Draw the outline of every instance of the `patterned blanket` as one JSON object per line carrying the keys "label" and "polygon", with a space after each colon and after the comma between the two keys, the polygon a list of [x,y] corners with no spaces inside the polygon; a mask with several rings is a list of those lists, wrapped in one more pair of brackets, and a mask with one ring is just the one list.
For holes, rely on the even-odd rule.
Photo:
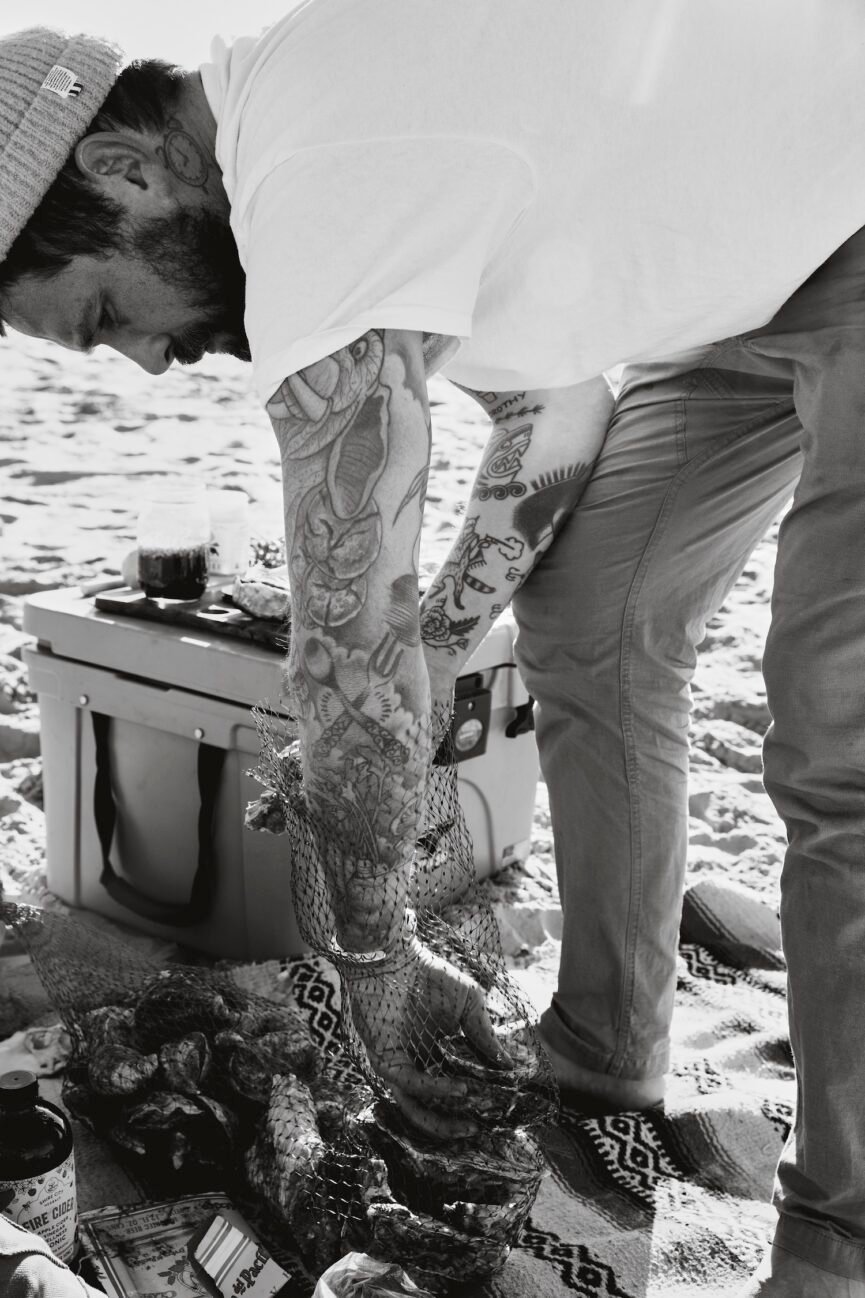
{"label": "patterned blanket", "polygon": [[[674,1034],[673,1071],[665,1110],[589,1120],[568,1112],[541,1134],[550,1167],[521,1239],[500,1275],[484,1285],[463,1289],[463,1298],[683,1298],[731,1298],[760,1258],[773,1227],[774,1213],[769,1204],[775,1164],[792,1118],[795,1084],[786,1024],[785,980],[777,917],[769,908],[746,893],[706,880],[687,891],[683,912]],[[250,990],[266,993],[275,976],[305,1016],[315,1042],[323,1048],[334,1047],[339,1033],[339,982],[332,967],[316,957],[297,957],[281,967],[245,966],[234,974]],[[81,1130],[79,1177],[87,1206],[148,1197],[154,1188],[123,1179],[110,1150]],[[294,1277],[290,1298],[310,1298],[315,1282],[283,1239],[266,1239]]]}
{"label": "patterned blanket", "polygon": [[[785,983],[777,918],[769,908],[743,892],[704,881],[688,891],[684,906],[674,1033],[673,1068],[665,1111],[588,1120],[567,1112],[542,1137],[551,1167],[521,1240],[499,1277],[472,1291],[472,1298],[693,1298],[731,1298],[761,1257],[775,1222],[770,1200],[775,1165],[791,1122],[795,1090],[786,1022]],[[338,995],[324,968],[313,961],[297,960],[289,971],[298,1005],[308,1014],[313,1033],[324,1045],[338,1030]]]}

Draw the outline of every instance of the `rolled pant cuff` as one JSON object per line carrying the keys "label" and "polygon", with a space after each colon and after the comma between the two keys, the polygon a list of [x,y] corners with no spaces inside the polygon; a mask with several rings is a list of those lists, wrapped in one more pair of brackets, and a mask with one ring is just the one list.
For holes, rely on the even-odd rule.
{"label": "rolled pant cuff", "polygon": [[829,1273],[847,1278],[852,1281],[865,1282],[865,1242],[842,1237],[828,1229],[821,1228],[808,1221],[781,1213],[776,1228],[774,1242],[776,1246]]}
{"label": "rolled pant cuff", "polygon": [[669,1049],[666,1045],[643,1057],[628,1055],[619,1060],[613,1053],[599,1051],[585,1044],[577,1033],[573,1031],[564,1019],[560,1010],[554,1002],[540,1017],[539,1026],[541,1041],[575,1064],[599,1074],[618,1077],[624,1080],[643,1081],[664,1076],[669,1069]]}

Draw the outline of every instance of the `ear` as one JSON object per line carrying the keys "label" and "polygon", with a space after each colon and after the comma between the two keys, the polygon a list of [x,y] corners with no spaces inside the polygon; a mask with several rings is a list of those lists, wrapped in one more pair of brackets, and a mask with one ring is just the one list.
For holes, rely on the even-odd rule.
{"label": "ear", "polygon": [[109,196],[126,202],[163,200],[166,188],[164,168],[160,167],[145,137],[126,131],[102,131],[85,136],[77,145],[74,151],[75,162],[82,174]]}

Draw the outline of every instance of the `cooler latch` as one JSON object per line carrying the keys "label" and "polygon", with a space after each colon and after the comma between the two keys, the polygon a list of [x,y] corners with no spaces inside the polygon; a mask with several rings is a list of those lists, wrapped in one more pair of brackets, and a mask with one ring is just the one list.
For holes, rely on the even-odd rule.
{"label": "cooler latch", "polygon": [[534,713],[534,700],[533,696],[528,696],[527,701],[516,707],[514,716],[505,729],[505,737],[510,738],[515,738],[535,730]]}

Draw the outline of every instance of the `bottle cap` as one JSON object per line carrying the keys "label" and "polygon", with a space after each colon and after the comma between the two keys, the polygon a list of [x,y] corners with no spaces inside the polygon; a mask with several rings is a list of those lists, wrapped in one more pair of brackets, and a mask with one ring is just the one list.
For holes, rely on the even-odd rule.
{"label": "bottle cap", "polygon": [[0,1075],[0,1108],[11,1108],[22,1107],[34,1103],[39,1097],[37,1076],[28,1070],[13,1070]]}

